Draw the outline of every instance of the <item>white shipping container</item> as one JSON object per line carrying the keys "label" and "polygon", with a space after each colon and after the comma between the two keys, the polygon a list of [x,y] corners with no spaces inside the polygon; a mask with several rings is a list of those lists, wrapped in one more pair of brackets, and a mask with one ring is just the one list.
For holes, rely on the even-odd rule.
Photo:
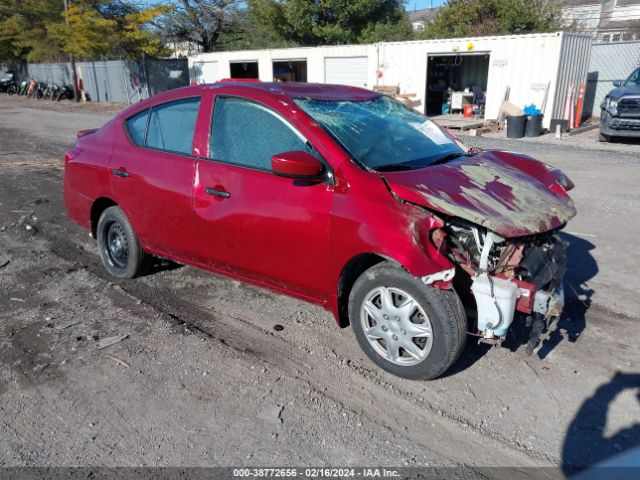
{"label": "white shipping container", "polygon": [[532,103],[541,109],[546,98],[543,126],[548,129],[552,118],[565,119],[567,93],[570,87],[586,83],[592,39],[590,35],[559,32],[555,33],[382,43],[367,45],[328,46],[248,51],[218,52],[192,56],[188,59],[193,79],[200,80],[194,71],[203,62],[217,62],[216,78],[206,74],[203,81],[210,82],[231,77],[230,63],[235,62],[258,62],[258,78],[263,81],[273,81],[273,62],[293,59],[306,62],[307,81],[321,83],[333,82],[364,86],[371,89],[378,85],[398,86],[403,94],[415,94],[416,109],[426,114],[427,88],[427,65],[430,56],[451,56],[463,59],[467,56],[480,56],[488,60],[488,72],[476,72],[486,78],[486,96],[485,119],[497,119],[507,88],[511,91],[508,100],[522,108]]}
{"label": "white shipping container", "polygon": [[197,66],[203,62],[217,62],[217,78],[206,77],[204,82],[209,83],[231,77],[230,63],[249,62],[258,62],[259,80],[267,82],[273,81],[273,61],[306,61],[307,81],[311,83],[326,83],[326,67],[325,58],[366,58],[367,82],[369,88],[375,84],[375,80],[370,73],[375,71],[377,56],[377,45],[351,45],[349,46],[307,47],[280,49],[235,51],[206,53],[196,55],[189,57],[189,67],[192,74],[192,79],[201,84],[195,71]]}
{"label": "white shipping container", "polygon": [[560,33],[504,36],[389,43],[379,43],[379,84],[400,86],[401,93],[415,93],[421,105],[418,109],[424,110],[427,88],[427,65],[429,55],[489,55],[485,119],[498,119],[501,104],[509,87],[509,101],[522,108],[532,103],[541,109],[548,89],[543,126],[548,129],[552,118],[563,118],[568,86],[586,83],[586,78],[592,39],[587,35],[558,32]]}

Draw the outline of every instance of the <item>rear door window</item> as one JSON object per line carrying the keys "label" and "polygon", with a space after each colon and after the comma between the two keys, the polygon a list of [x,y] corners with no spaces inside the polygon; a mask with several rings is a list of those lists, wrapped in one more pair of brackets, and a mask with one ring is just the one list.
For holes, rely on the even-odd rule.
{"label": "rear door window", "polygon": [[214,160],[261,170],[271,171],[271,157],[276,154],[292,151],[310,151],[308,142],[295,128],[277,113],[269,108],[254,101],[233,97],[218,97],[215,102],[211,137],[210,156]]}
{"label": "rear door window", "polygon": [[146,146],[151,148],[189,155],[191,154],[195,128],[200,102],[200,97],[186,99],[155,106],[151,110],[146,138]]}

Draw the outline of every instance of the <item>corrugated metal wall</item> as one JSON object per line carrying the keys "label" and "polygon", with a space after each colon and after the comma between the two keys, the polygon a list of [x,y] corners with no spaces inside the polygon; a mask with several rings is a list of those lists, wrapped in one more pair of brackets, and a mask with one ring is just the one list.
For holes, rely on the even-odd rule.
{"label": "corrugated metal wall", "polygon": [[601,44],[593,44],[588,76],[588,86],[585,104],[585,111],[592,117],[600,118],[600,106],[608,92],[614,88],[612,84],[613,81],[626,79],[634,69],[640,67],[640,41],[632,42]]}
{"label": "corrugated metal wall", "polygon": [[[488,119],[497,119],[506,90],[509,90],[509,101],[522,108],[532,103],[541,109],[546,90],[549,89],[543,126],[549,127],[554,104],[559,65],[562,57],[563,33],[503,36],[390,43],[379,43],[379,67],[382,75],[379,82],[385,85],[399,85],[402,93],[414,93],[421,104],[417,109],[424,110],[427,81],[427,60],[430,55],[466,55],[483,52],[489,55],[485,116]],[[591,41],[589,36],[576,36],[589,45]],[[583,67],[586,76],[587,59]]]}
{"label": "corrugated metal wall", "polygon": [[[89,93],[93,101],[131,103],[144,99],[151,95],[173,88],[189,85],[188,62],[184,59],[146,59],[140,62],[120,60],[76,63],[78,75],[82,80],[85,91]],[[28,64],[28,76],[39,81],[52,82],[60,85],[72,83],[71,66],[67,63],[55,64]]]}
{"label": "corrugated metal wall", "polygon": [[566,119],[566,113],[567,95],[572,85],[578,88],[582,84],[586,83],[592,45],[592,37],[581,34],[563,33],[562,38],[562,44],[555,91],[553,95],[553,102],[551,110],[553,119]]}
{"label": "corrugated metal wall", "polygon": [[39,81],[51,82],[59,84],[71,84],[71,69],[69,64],[56,63],[58,64],[28,64],[28,73],[30,77]]}

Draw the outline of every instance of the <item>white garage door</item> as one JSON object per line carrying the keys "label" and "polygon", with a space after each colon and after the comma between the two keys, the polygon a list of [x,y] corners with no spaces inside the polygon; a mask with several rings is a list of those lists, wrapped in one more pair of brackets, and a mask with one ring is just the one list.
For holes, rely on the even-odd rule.
{"label": "white garage door", "polygon": [[331,84],[340,84],[361,87],[368,87],[368,57],[363,56],[361,57],[331,57],[325,58],[325,82]]}
{"label": "white garage door", "polygon": [[193,68],[194,72],[194,77],[195,81],[199,84],[208,83],[213,83],[219,80],[218,71],[218,62],[214,61],[200,61],[198,62],[194,62]]}

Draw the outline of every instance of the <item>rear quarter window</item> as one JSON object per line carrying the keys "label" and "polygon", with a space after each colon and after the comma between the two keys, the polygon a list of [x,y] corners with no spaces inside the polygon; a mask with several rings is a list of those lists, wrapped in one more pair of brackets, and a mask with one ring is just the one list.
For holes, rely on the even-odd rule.
{"label": "rear quarter window", "polygon": [[126,120],[125,125],[131,139],[136,145],[143,146],[145,145],[145,136],[149,112],[149,110],[144,110],[146,111],[141,112]]}
{"label": "rear quarter window", "polygon": [[193,138],[201,99],[200,97],[193,97],[156,105],[129,118],[125,122],[125,127],[133,143],[139,146],[176,153],[190,155],[192,151]]}

